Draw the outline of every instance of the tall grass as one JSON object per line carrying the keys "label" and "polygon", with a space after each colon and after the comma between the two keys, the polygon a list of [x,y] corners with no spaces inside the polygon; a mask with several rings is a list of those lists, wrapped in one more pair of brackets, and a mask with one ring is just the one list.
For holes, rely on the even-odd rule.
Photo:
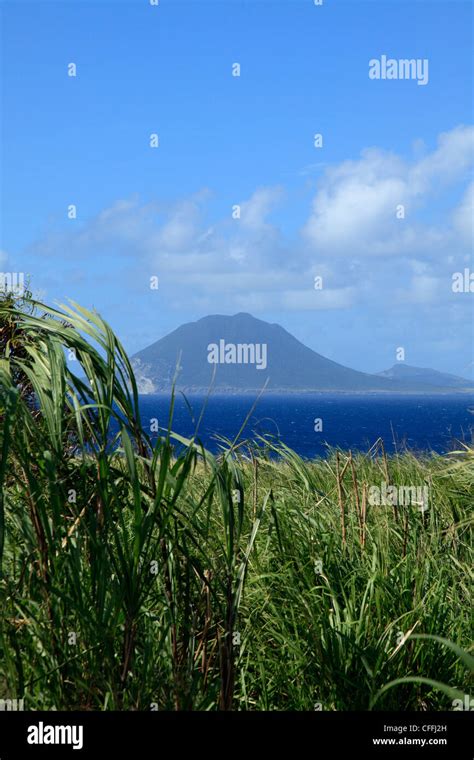
{"label": "tall grass", "polygon": [[[172,414],[158,441],[151,441],[141,420],[137,388],[130,362],[118,339],[101,317],[76,305],[55,309],[33,303],[26,312],[10,301],[0,305],[0,323],[11,330],[0,361],[0,697],[23,698],[28,709],[162,709],[181,710],[444,709],[469,690],[470,520],[474,479],[473,456],[417,458],[408,453],[387,458],[379,442],[367,455],[334,452],[328,459],[306,463],[286,447],[266,441],[229,442],[216,457],[204,449],[196,438],[187,441],[173,433]],[[382,480],[398,485],[429,484],[431,497],[428,511],[369,506],[368,488]],[[20,391],[19,377],[35,401]]]}

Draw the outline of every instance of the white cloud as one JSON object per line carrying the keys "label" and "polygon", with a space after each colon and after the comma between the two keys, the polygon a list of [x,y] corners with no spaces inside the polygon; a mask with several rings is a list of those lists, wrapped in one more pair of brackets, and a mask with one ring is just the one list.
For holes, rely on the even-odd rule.
{"label": "white cloud", "polygon": [[418,275],[410,279],[406,288],[396,290],[396,298],[399,303],[422,304],[433,304],[439,301],[440,291],[443,286],[447,288],[448,282],[440,278],[428,275]]}
{"label": "white cloud", "polygon": [[471,182],[466,190],[460,205],[455,211],[453,215],[453,225],[455,230],[459,235],[464,244],[472,249],[473,239],[474,198],[474,182]]}
{"label": "white cloud", "polygon": [[283,194],[282,187],[265,187],[257,189],[248,200],[241,203],[241,215],[240,220],[243,227],[252,230],[256,230],[269,229],[265,219],[275,206],[281,199]]}
{"label": "white cloud", "polygon": [[202,233],[199,204],[193,198],[179,203],[172,212],[169,219],[165,222],[157,234],[153,237],[152,242],[156,249],[168,252],[179,252],[183,250],[192,248],[204,241],[212,234],[210,230]]}
{"label": "white cloud", "polygon": [[[320,180],[307,221],[293,239],[284,234],[271,215],[284,200],[284,191],[280,186],[259,187],[247,199],[228,199],[228,212],[219,219],[208,220],[210,192],[205,189],[175,203],[140,203],[138,198],[121,199],[86,222],[62,227],[32,247],[33,254],[51,254],[62,261],[60,276],[55,262],[55,280],[73,266],[76,282],[81,265],[87,279],[88,261],[93,272],[99,256],[110,260],[102,267],[108,269],[113,256],[114,286],[139,291],[154,273],[160,277],[160,298],[168,307],[181,309],[261,311],[267,309],[295,310],[346,309],[355,306],[389,309],[398,305],[417,304],[423,307],[449,296],[448,284],[453,270],[465,260],[470,242],[474,182],[467,189],[458,207],[439,193],[456,180],[456,195],[465,184],[472,159],[472,128],[460,127],[440,135],[437,147],[430,152],[418,145],[410,162],[391,152],[375,148],[365,149],[357,160],[348,160],[327,168]],[[315,275],[323,276],[324,288],[315,292],[312,283]],[[232,218],[232,206],[237,203],[241,208],[240,220]],[[405,219],[396,219],[397,205],[405,206]],[[436,196],[436,213],[430,213],[430,201]]]}
{"label": "white cloud", "polygon": [[[440,135],[437,148],[431,153],[410,164],[391,153],[373,148],[362,151],[361,158],[356,161],[347,161],[326,171],[313,202],[312,211],[303,230],[304,236],[313,249],[327,255],[390,255],[442,246],[446,241],[446,229],[415,223],[415,212],[435,193],[442,187],[465,176],[473,162],[474,129],[470,127],[459,127],[449,132]],[[460,210],[461,227],[464,223],[464,210]],[[404,218],[401,214],[400,206],[404,207]]]}
{"label": "white cloud", "polygon": [[468,171],[472,167],[474,155],[474,126],[458,126],[452,130],[439,135],[437,149],[420,160],[410,169],[409,178],[414,192],[426,192],[433,189],[433,185],[437,186],[441,183],[449,183],[457,179]]}

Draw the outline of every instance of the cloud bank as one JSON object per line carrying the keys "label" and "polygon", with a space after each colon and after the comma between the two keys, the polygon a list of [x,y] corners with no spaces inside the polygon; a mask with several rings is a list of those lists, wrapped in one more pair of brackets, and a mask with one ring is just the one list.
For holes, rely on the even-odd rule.
{"label": "cloud bank", "polygon": [[[84,223],[76,221],[52,230],[30,248],[30,254],[51,262],[60,255],[72,278],[88,280],[89,267],[96,271],[99,256],[103,262],[117,261],[116,281],[137,292],[149,286],[149,277],[158,275],[163,299],[170,309],[193,308],[205,312],[245,310],[255,312],[271,310],[298,311],[346,309],[382,304],[385,309],[448,302],[451,296],[450,283],[452,272],[469,262],[472,245],[472,213],[474,183],[470,181],[474,152],[474,128],[462,125],[440,135],[434,150],[420,154],[419,143],[411,159],[374,147],[364,149],[358,158],[330,166],[323,164],[315,195],[308,201],[305,221],[292,236],[283,233],[278,221],[279,215],[285,216],[285,188],[262,186],[237,202],[229,202],[227,214],[208,220],[212,195],[207,189],[174,203],[141,202],[139,198],[120,199]],[[320,288],[314,285],[320,276]]]}

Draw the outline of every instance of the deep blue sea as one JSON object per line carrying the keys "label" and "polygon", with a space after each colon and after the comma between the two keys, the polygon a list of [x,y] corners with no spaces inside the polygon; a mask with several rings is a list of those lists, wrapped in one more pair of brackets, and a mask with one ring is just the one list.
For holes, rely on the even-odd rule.
{"label": "deep blue sea", "polygon": [[[268,395],[260,398],[241,435],[241,439],[252,438],[256,435],[269,435],[281,441],[305,458],[326,455],[328,446],[365,451],[381,436],[387,451],[401,450],[446,452],[460,447],[458,441],[472,442],[474,433],[474,404],[474,395],[364,395],[307,393],[286,395]],[[206,448],[214,452],[219,449],[218,436],[233,440],[252,408],[255,398],[250,395],[214,395],[208,401],[197,435]],[[184,437],[192,437],[205,401],[204,396],[187,396],[187,404],[179,393],[176,398],[172,429]],[[160,426],[166,428],[170,404],[170,395],[148,395],[139,397],[143,425],[147,430],[151,419],[157,419]],[[322,430],[315,431],[321,424],[314,421],[318,419],[322,422]]]}

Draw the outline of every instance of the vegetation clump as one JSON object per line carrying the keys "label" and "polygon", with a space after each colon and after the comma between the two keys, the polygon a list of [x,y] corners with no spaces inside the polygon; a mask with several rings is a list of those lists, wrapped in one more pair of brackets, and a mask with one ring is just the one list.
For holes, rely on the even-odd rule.
{"label": "vegetation clump", "polygon": [[[379,440],[366,455],[334,451],[326,459],[304,461],[283,445],[269,440],[223,442],[217,456],[204,449],[197,435],[188,441],[173,432],[173,402],[167,427],[152,441],[141,418],[136,381],[128,356],[110,328],[99,316],[76,305],[54,309],[28,299],[22,303],[4,297],[0,311],[0,698],[24,699],[26,709],[91,710],[355,710],[444,710],[468,693],[470,669],[471,506],[474,487],[474,458],[469,447],[453,456],[414,456],[407,451],[387,458]],[[428,505],[371,504],[369,490],[382,482],[396,487],[428,487]]]}

